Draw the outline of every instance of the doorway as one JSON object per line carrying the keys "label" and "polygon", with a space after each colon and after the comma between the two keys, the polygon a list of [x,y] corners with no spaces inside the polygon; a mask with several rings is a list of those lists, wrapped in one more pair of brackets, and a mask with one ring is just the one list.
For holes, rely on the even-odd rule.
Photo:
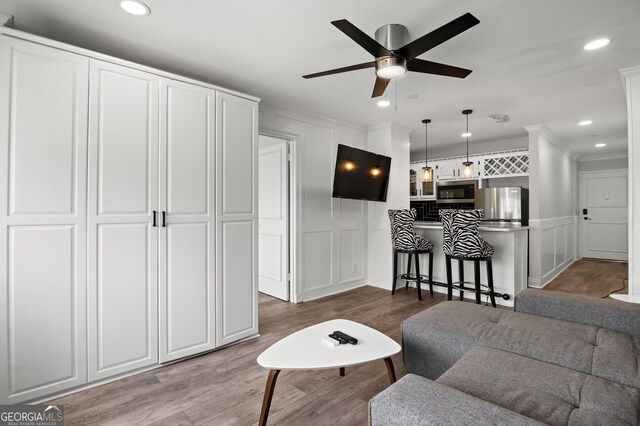
{"label": "doorway", "polygon": [[580,207],[581,219],[580,227],[581,255],[585,258],[607,260],[628,261],[628,170],[611,170],[611,171],[585,172],[580,173]]}
{"label": "doorway", "polygon": [[291,264],[291,234],[291,186],[290,182],[291,170],[291,149],[292,141],[276,137],[259,134],[258,171],[258,285],[260,292],[285,301],[290,301],[292,292],[291,285]]}

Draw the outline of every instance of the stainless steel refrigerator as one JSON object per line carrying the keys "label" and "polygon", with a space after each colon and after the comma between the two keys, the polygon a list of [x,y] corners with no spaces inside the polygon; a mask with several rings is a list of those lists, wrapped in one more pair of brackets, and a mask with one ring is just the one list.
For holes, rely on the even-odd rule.
{"label": "stainless steel refrigerator", "polygon": [[491,188],[477,189],[475,193],[475,209],[484,209],[484,216],[483,221],[498,225],[516,225],[527,226],[529,217],[529,193],[528,189],[520,187],[503,187],[501,188]]}

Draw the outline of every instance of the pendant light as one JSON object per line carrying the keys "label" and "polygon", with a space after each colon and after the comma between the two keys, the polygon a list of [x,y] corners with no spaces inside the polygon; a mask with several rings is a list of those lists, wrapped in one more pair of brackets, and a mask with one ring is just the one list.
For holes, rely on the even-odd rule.
{"label": "pendant light", "polygon": [[423,173],[423,177],[422,181],[425,183],[432,182],[433,178],[432,168],[428,166],[428,156],[427,152],[428,144],[428,124],[432,121],[429,119],[425,119],[421,122],[425,124],[425,167],[422,168]]}
{"label": "pendant light", "polygon": [[473,162],[469,162],[469,152],[468,148],[469,138],[472,134],[469,131],[469,116],[473,111],[470,109],[466,109],[461,112],[466,116],[466,132],[461,135],[466,138],[466,161],[463,162],[463,176],[467,178],[471,178],[473,173],[472,168]]}

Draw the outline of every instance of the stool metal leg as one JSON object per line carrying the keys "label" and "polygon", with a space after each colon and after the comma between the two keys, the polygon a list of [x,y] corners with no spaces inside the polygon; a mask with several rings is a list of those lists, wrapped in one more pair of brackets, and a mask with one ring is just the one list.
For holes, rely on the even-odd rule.
{"label": "stool metal leg", "polygon": [[452,293],[453,289],[452,274],[451,259],[447,254],[445,257],[446,272],[447,278],[447,300],[452,300]]}
{"label": "stool metal leg", "polygon": [[[406,275],[409,276],[411,275],[411,271],[412,255],[413,254],[409,253],[407,255],[408,259],[407,264],[407,268]],[[409,284],[409,280],[406,280],[405,283],[405,289],[408,289]]]}
{"label": "stool metal leg", "polygon": [[[458,267],[460,286],[464,288],[464,263],[462,259],[458,259]],[[460,290],[459,295],[459,300],[464,300],[464,294],[463,290]]]}
{"label": "stool metal leg", "polygon": [[398,256],[398,252],[394,250],[393,253],[393,273],[392,290],[391,294],[393,295],[395,291],[397,278],[398,278],[397,268]]}
{"label": "stool metal leg", "polygon": [[488,285],[490,293],[490,300],[493,307],[496,307],[493,282],[492,264],[492,260],[491,259],[487,259],[486,263],[487,273],[487,277]]}
{"label": "stool metal leg", "polygon": [[419,263],[419,255],[416,251],[415,255],[415,259],[416,263],[415,267],[416,271],[416,283],[418,295],[418,299],[422,302],[421,287],[421,281]]}
{"label": "stool metal leg", "polygon": [[475,290],[475,294],[476,304],[481,304],[481,292],[480,273],[480,269],[479,260],[474,260],[474,270]]}
{"label": "stool metal leg", "polygon": [[433,252],[432,252],[428,254],[429,258],[429,270],[428,275],[429,281],[429,286],[430,294],[433,295],[433,278],[432,280],[433,272]]}

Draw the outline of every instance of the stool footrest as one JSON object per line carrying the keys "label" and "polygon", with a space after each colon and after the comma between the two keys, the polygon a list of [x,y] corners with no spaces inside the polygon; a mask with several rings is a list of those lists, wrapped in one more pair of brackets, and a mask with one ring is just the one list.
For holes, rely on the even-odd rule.
{"label": "stool footrest", "polygon": [[[406,274],[400,274],[397,278],[404,281],[417,281],[417,277],[416,275]],[[430,279],[427,275],[420,274],[420,281],[423,282],[427,283]]]}

